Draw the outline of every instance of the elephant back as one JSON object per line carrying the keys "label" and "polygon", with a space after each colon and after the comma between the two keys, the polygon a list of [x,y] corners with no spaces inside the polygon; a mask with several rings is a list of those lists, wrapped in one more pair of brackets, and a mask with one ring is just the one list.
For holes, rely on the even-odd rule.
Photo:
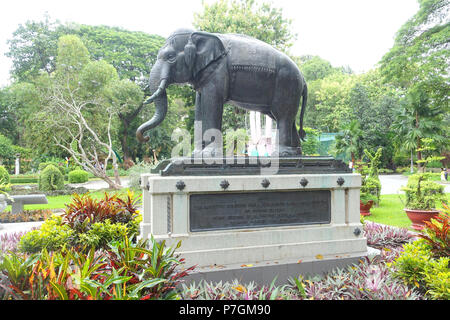
{"label": "elephant back", "polygon": [[248,36],[236,34],[216,34],[222,41],[228,53],[229,64],[232,66],[238,66],[242,68],[255,68],[260,70],[264,70],[268,72],[275,72],[277,67],[277,57],[279,57],[280,52],[279,52],[271,46],[264,42]]}

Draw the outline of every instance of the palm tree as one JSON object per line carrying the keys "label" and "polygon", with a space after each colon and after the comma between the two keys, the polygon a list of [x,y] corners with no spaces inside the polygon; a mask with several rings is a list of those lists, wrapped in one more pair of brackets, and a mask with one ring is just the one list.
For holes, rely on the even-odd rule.
{"label": "palm tree", "polygon": [[343,127],[341,132],[336,138],[333,152],[336,154],[343,153],[350,156],[354,166],[356,158],[360,156],[361,152],[361,140],[363,132],[360,127],[360,123],[356,120],[353,120],[347,124]]}
{"label": "palm tree", "polygon": [[443,113],[443,108],[433,107],[428,94],[418,86],[410,89],[406,97],[404,105],[396,111],[395,118],[392,127],[396,133],[396,139],[402,150],[411,151],[411,172],[413,172],[413,152],[417,151],[418,171],[422,171],[422,144],[421,140],[424,138],[432,138],[439,145],[445,144],[447,139],[446,137],[442,119]]}

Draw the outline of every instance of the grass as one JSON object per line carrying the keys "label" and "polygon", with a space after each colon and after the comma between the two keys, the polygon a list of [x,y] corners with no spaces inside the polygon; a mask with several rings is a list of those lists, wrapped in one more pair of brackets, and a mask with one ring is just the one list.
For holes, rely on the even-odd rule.
{"label": "grass", "polygon": [[[390,195],[381,195],[380,206],[378,207],[372,207],[370,211],[372,215],[365,217],[365,220],[387,225],[406,228],[413,230],[410,226],[411,226],[411,222],[407,216],[404,210],[405,196],[404,194],[392,194]],[[445,194],[450,202],[450,193]],[[438,208],[442,208],[442,205],[438,203]]]}
{"label": "grass", "polygon": [[[47,196],[48,204],[26,205],[25,209],[29,210],[48,209],[64,209],[66,203],[70,203],[72,199],[72,195],[64,195],[60,196]],[[116,191],[106,190],[102,190],[89,193],[95,199],[99,199],[104,197],[104,193],[106,192],[109,194],[114,194],[118,193],[122,194],[126,194],[128,188],[124,188]],[[134,191],[136,197],[140,196],[141,192],[140,190],[138,191]],[[10,211],[11,207],[12,206],[8,206],[4,211]]]}

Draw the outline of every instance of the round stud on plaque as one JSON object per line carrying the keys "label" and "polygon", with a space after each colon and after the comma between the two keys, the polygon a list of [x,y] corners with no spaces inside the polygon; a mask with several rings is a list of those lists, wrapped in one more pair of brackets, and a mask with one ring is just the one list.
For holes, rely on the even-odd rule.
{"label": "round stud on plaque", "polygon": [[186,183],[185,185],[184,181],[181,180],[176,183],[176,188],[181,191],[186,187]]}
{"label": "round stud on plaque", "polygon": [[264,179],[261,183],[261,185],[265,188],[266,188],[270,185],[270,181],[268,179]]}
{"label": "round stud on plaque", "polygon": [[147,182],[146,187],[149,192],[150,189],[150,184],[151,183]]}
{"label": "round stud on plaque", "polygon": [[223,190],[225,190],[229,187],[230,183],[226,180],[222,180],[224,181],[221,181],[220,186]]}
{"label": "round stud on plaque", "polygon": [[355,228],[353,232],[355,236],[358,236],[362,233],[361,232],[360,228]]}
{"label": "round stud on plaque", "polygon": [[308,180],[306,178],[302,178],[300,181],[300,183],[302,187],[306,187],[308,183]]}
{"label": "round stud on plaque", "polygon": [[341,177],[340,176],[337,180],[337,184],[340,186],[342,186],[345,182],[345,180]]}

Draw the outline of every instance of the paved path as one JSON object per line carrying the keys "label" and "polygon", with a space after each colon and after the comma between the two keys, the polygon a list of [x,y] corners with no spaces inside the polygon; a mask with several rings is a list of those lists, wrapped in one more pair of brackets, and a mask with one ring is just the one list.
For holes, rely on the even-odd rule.
{"label": "paved path", "polygon": [[[392,194],[403,193],[400,189],[401,187],[406,186],[408,179],[408,177],[403,175],[379,175],[380,181],[382,186],[381,190],[381,194]],[[445,187],[444,192],[449,193],[450,193],[450,181],[446,182],[448,183],[444,183],[438,182],[446,186]]]}
{"label": "paved path", "polygon": [[[81,186],[91,190],[107,189],[108,188],[108,184],[104,181],[99,179],[100,180],[91,180],[87,182],[83,183],[75,184],[71,184],[69,185],[75,187],[79,187]],[[121,184],[124,188],[129,186],[129,178],[125,177],[119,179],[121,180]]]}

